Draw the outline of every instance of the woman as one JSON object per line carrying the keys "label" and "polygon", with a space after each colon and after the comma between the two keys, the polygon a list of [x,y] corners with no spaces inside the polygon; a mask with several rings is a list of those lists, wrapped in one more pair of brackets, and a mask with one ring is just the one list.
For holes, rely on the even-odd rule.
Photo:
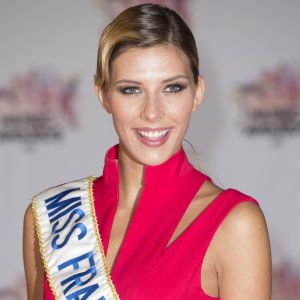
{"label": "woman", "polygon": [[[104,31],[99,43],[95,89],[100,102],[106,111],[111,114],[120,143],[107,150],[102,177],[79,180],[50,189],[37,195],[25,213],[24,234],[24,261],[29,299],[55,299],[83,299],[179,299],[270,300],[271,272],[270,249],[266,225],[262,212],[254,199],[233,189],[224,190],[214,185],[210,178],[195,169],[189,163],[182,147],[182,142],[189,123],[191,113],[197,110],[203,99],[204,81],[198,70],[199,64],[194,37],[185,23],[175,12],[165,7],[151,4],[146,4],[125,9]],[[44,268],[47,275],[43,284]]]}

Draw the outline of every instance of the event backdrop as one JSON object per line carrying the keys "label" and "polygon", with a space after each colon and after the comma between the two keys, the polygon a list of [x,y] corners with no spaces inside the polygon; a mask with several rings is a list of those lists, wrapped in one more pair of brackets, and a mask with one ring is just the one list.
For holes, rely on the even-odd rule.
{"label": "event backdrop", "polygon": [[[199,153],[190,155],[193,162],[208,173],[219,186],[237,188],[259,200],[268,224],[272,246],[274,283],[273,300],[291,300],[300,299],[299,185],[300,121],[300,63],[299,18],[300,2],[293,0],[240,1],[192,0],[180,1],[154,1],[169,5],[179,11],[192,27],[198,44],[201,64],[200,71],[206,79],[206,99],[198,111],[193,115],[187,137]],[[22,259],[22,229],[24,212],[33,195],[50,186],[90,175],[98,175],[102,173],[103,157],[107,148],[117,142],[110,117],[100,106],[94,94],[93,85],[98,38],[101,31],[114,15],[125,7],[142,1],[119,1],[92,0],[70,1],[5,0],[0,3],[0,181],[0,226],[2,230],[0,265],[0,299],[26,299]]]}

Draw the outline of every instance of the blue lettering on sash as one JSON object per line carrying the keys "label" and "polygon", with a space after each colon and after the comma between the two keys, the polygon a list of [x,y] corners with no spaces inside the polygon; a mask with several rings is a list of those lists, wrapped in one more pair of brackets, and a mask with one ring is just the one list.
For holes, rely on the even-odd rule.
{"label": "blue lettering on sash", "polygon": [[80,240],[86,235],[87,231],[87,229],[85,225],[81,223],[75,223],[68,233],[64,239],[61,243],[59,243],[56,241],[60,238],[59,234],[55,235],[51,242],[51,245],[53,249],[59,249],[65,246],[69,240],[73,233],[76,229],[80,229],[81,232],[80,232],[78,236],[78,240]]}
{"label": "blue lettering on sash", "polygon": [[[61,281],[61,286],[66,286],[63,291],[66,296],[68,300],[74,299],[79,300],[87,299],[92,294],[99,288],[99,284],[94,284],[90,286],[84,287],[68,295],[66,294],[75,286],[79,287],[85,285],[89,282],[96,276],[97,272],[93,256],[93,252],[91,251],[84,254],[69,260],[63,263],[58,266],[59,271],[68,267],[72,267],[74,271],[80,269],[80,262],[88,260],[89,268],[86,270],[73,275]],[[105,300],[105,296],[103,296],[97,300]],[[84,276],[87,279],[83,279]]]}
{"label": "blue lettering on sash", "polygon": [[[78,223],[85,215],[84,211],[77,207],[82,204],[81,201],[81,197],[71,197],[65,200],[65,197],[75,191],[81,190],[78,188],[73,188],[59,193],[45,200],[45,202],[49,218],[50,224],[54,223],[51,232],[54,237],[52,238],[51,245],[53,249],[59,249],[65,246],[76,229],[80,231],[77,237],[79,241],[86,236],[87,230],[86,226],[82,223]],[[68,214],[69,214],[67,219],[64,224],[60,224],[60,218]],[[59,233],[65,230],[66,229],[69,231],[61,237]],[[68,225],[71,225],[71,220],[75,224],[68,229]]]}
{"label": "blue lettering on sash", "polygon": [[81,189],[79,188],[74,188],[59,193],[50,198],[45,200],[46,206],[50,220],[50,223],[52,223],[63,216],[70,212],[75,208],[81,205],[81,197],[75,197],[63,200],[62,199],[67,195],[75,191],[77,191]]}
{"label": "blue lettering on sash", "polygon": [[[79,290],[67,296],[67,300],[75,299],[76,300],[83,300],[88,299],[89,296],[98,288],[98,284],[95,284],[90,286]],[[106,300],[106,299],[103,295],[102,297],[97,300]],[[82,294],[84,295],[80,298],[79,296],[82,295]]]}
{"label": "blue lettering on sash", "polygon": [[56,221],[52,228],[52,234],[56,234],[62,231],[69,225],[72,220],[73,217],[77,215],[78,215],[78,217],[74,222],[76,223],[80,221],[85,215],[85,214],[82,209],[74,209],[70,214],[67,219],[64,225],[60,228],[58,227],[59,223],[59,221]]}
{"label": "blue lettering on sash", "polygon": [[[51,245],[54,250],[62,248],[67,244],[73,234],[77,234],[78,241],[82,239],[87,235],[87,228],[84,224],[80,222],[85,216],[84,210],[80,207],[82,204],[80,196],[72,196],[72,193],[80,190],[80,188],[72,188],[59,193],[45,200],[45,203],[50,224],[52,225],[51,232],[52,242],[51,240]],[[93,250],[58,265],[58,270],[61,271],[66,268],[71,268],[71,272],[68,272],[67,278],[63,279],[60,283],[67,300],[82,300],[89,299],[99,287],[98,283],[92,285],[91,280],[97,275],[97,271],[93,254]],[[105,295],[96,300],[106,300]]]}

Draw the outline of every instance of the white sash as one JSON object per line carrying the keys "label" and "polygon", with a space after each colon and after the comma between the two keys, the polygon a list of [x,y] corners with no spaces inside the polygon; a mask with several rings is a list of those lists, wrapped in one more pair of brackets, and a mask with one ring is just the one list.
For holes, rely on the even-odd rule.
{"label": "white sash", "polygon": [[115,300],[119,298],[111,280],[106,263],[94,209],[94,202],[92,188],[93,177],[89,177],[84,179],[75,181],[51,188],[39,194],[33,198],[32,205],[40,246],[40,250],[50,287],[55,299],[80,300],[86,299],[99,300]]}

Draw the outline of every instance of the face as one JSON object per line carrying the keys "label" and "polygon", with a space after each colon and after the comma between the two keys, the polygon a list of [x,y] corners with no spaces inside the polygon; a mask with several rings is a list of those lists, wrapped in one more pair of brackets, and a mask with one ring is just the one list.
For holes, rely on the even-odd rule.
{"label": "face", "polygon": [[112,63],[110,83],[108,90],[104,92],[96,86],[96,92],[104,108],[112,115],[115,128],[119,137],[119,157],[126,157],[140,164],[153,165],[161,164],[173,155],[180,148],[189,123],[191,113],[196,110],[202,100],[204,89],[204,81],[200,75],[197,87],[194,83],[188,60],[184,54],[174,46],[163,45],[146,48],[130,48],[115,58]]}

